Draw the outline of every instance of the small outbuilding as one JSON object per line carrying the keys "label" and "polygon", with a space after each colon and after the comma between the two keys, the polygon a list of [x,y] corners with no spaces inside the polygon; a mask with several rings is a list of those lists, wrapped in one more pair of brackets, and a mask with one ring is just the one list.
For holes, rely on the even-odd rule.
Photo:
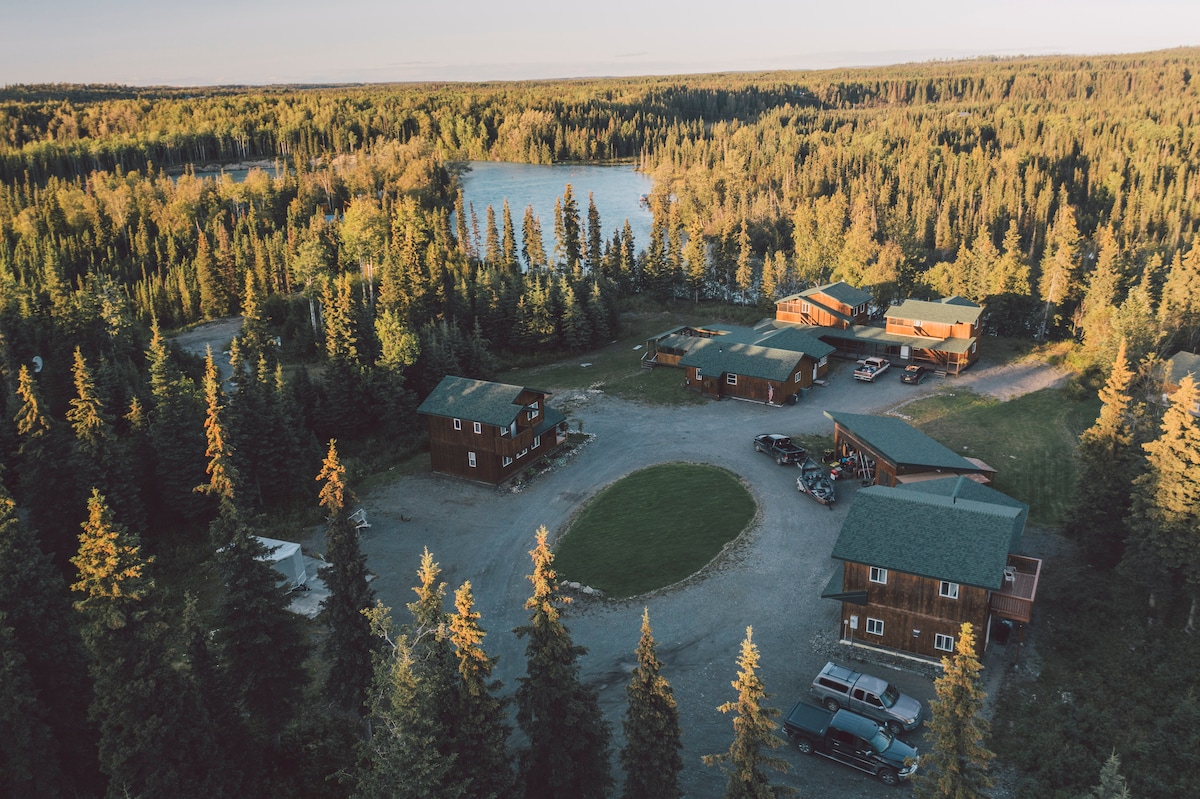
{"label": "small outbuilding", "polygon": [[868,482],[886,486],[892,486],[960,475],[984,484],[992,482],[996,470],[980,460],[963,457],[900,419],[892,417],[825,411],[825,416],[835,423],[834,439],[837,456],[853,463],[854,472]]}
{"label": "small outbuilding", "polygon": [[281,573],[290,588],[298,588],[304,586],[308,579],[300,544],[262,537],[255,537],[268,551],[260,559],[270,563],[277,571]]}

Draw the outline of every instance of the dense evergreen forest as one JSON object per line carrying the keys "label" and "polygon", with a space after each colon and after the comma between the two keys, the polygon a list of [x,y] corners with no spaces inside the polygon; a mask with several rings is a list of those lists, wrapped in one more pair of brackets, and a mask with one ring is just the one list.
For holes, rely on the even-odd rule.
{"label": "dense evergreen forest", "polygon": [[[901,298],[961,295],[985,304],[988,333],[1082,343],[1073,358],[1093,390],[1128,363],[1128,385],[1153,381],[1162,358],[1200,344],[1200,88],[1192,82],[1200,49],[1127,56],[967,61],[857,70],[514,83],[178,88],[50,85],[0,88],[0,454],[0,659],[6,728],[26,731],[0,748],[6,796],[159,796],[204,783],[206,795],[378,795],[361,739],[372,652],[406,652],[384,620],[363,621],[362,558],[347,540],[343,456],[368,473],[422,446],[413,409],[446,373],[491,378],[501,365],[586,349],[612,339],[626,304],[729,302],[771,309],[776,298],[818,283],[841,279],[869,290],[880,306]],[[553,218],[553,253],[542,246],[542,221],[525,208],[465,208],[457,181],[466,160],[633,162],[654,177],[650,240],[635,241],[626,220],[604,220],[565,185]],[[252,536],[268,516],[326,522],[343,612],[312,628],[286,623],[270,572],[255,571]],[[295,679],[305,695],[333,691],[320,713],[300,693],[264,699],[255,692],[289,667],[246,643],[273,628],[291,654],[334,640],[359,681],[329,686],[319,667]],[[215,366],[173,348],[166,332],[235,313],[247,321],[232,347],[233,383],[222,383]],[[260,627],[234,624],[235,607],[181,578],[194,567],[215,570],[259,613]],[[1183,564],[1139,548],[1128,573],[1183,584]],[[196,175],[201,166],[263,161],[243,182]],[[194,729],[145,728],[165,696]],[[1160,419],[1143,415],[1121,439],[1123,448],[1157,439]],[[1125,532],[1107,530],[1098,569],[1120,562]],[[419,628],[446,626],[433,610],[412,609]],[[222,777],[202,767],[214,757],[236,764]],[[374,718],[390,712],[375,693]],[[494,724],[503,710],[479,709]],[[238,729],[226,742],[213,729]]]}

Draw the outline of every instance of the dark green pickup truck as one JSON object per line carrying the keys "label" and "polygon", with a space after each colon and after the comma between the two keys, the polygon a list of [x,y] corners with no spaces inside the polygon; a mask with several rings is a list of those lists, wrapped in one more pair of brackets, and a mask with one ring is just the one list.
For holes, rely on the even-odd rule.
{"label": "dark green pickup truck", "polygon": [[820,755],[876,776],[887,785],[897,785],[907,780],[917,771],[919,755],[915,749],[892,735],[875,721],[843,709],[832,713],[822,707],[799,701],[791,709],[784,720],[783,729],[801,753]]}

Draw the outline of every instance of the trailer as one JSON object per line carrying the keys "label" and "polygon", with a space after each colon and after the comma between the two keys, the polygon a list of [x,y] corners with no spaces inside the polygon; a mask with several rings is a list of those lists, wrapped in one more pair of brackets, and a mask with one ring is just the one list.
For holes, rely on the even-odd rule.
{"label": "trailer", "polygon": [[825,505],[831,509],[836,500],[835,485],[832,478],[823,467],[809,456],[800,466],[801,474],[796,478],[797,490],[808,495],[821,504]]}
{"label": "trailer", "polygon": [[271,564],[282,576],[289,588],[293,589],[303,589],[307,582],[307,576],[300,544],[256,536],[257,541],[262,544],[267,551],[260,559]]}

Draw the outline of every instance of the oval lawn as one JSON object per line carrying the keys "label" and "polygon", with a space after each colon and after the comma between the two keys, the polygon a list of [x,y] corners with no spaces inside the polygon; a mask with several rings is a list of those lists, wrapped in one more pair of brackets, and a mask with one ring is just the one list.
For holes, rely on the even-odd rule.
{"label": "oval lawn", "polygon": [[723,468],[700,464],[672,463],[653,466],[632,473],[611,484],[583,508],[555,548],[555,568],[561,581],[574,581],[603,591],[611,598],[627,598],[672,584],[695,573],[714,558],[726,543],[737,537],[756,515],[756,502],[737,476]]}

